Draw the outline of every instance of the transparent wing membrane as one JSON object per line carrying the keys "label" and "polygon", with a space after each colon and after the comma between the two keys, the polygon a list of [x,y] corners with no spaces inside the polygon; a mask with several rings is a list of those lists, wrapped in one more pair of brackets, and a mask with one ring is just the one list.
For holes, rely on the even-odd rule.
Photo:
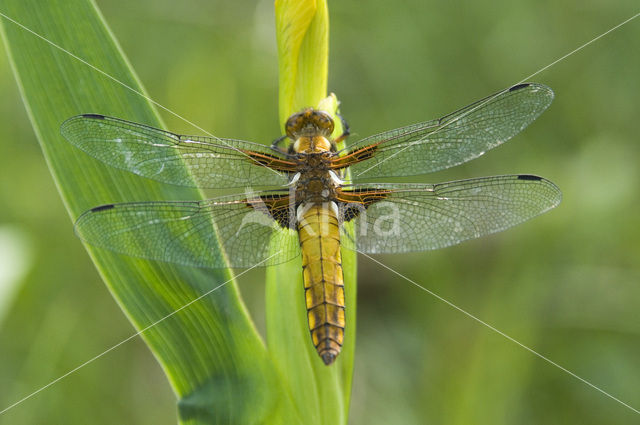
{"label": "transparent wing membrane", "polygon": [[264,145],[237,140],[198,136],[183,136],[147,126],[100,115],[88,114],[71,118],[62,124],[61,133],[68,141],[96,159],[116,168],[129,171],[138,175],[162,182],[183,186],[195,186],[205,188],[221,188],[244,187],[248,185],[271,186],[282,186],[288,183],[288,169],[296,166]]}
{"label": "transparent wing membrane", "polygon": [[[85,212],[77,221],[75,227],[77,235],[90,244],[132,256],[198,267],[220,268],[229,267],[253,267],[264,261],[263,266],[285,262],[299,255],[298,237],[295,231],[282,227],[273,218],[286,213],[278,205],[273,210],[269,200],[280,196],[264,193],[249,199],[242,197],[223,197],[217,199],[193,202],[141,202],[103,205]],[[218,242],[222,245],[224,251],[219,251]],[[278,249],[271,252],[272,244]]]}
{"label": "transparent wing membrane", "polygon": [[349,147],[342,153],[345,163],[352,162],[350,168],[353,181],[382,177],[405,176],[424,174],[451,167],[481,156],[485,152],[502,144],[521,131],[539,116],[551,104],[553,97],[553,91],[544,85],[529,83],[509,88],[436,120],[400,128],[375,135],[362,140]]}
{"label": "transparent wing membrane", "polygon": [[[541,214],[558,205],[561,200],[561,192],[553,183],[540,177],[527,175],[506,175],[432,184],[367,184],[346,186],[345,191],[357,191],[362,199],[377,199],[365,208],[360,207],[360,212],[354,220],[357,249],[366,253],[401,253],[435,249],[456,244],[466,240],[501,231]],[[345,236],[344,241],[350,248],[354,248],[353,242]]]}

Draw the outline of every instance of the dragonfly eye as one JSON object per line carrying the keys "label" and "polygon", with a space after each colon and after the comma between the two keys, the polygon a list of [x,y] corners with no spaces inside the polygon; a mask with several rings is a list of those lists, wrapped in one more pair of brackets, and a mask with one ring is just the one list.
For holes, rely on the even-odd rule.
{"label": "dragonfly eye", "polygon": [[285,130],[286,134],[290,139],[295,140],[298,138],[297,135],[302,127],[305,119],[304,116],[305,111],[298,113],[294,114],[289,117],[285,125]]}
{"label": "dragonfly eye", "polygon": [[331,116],[327,112],[318,110],[313,112],[312,119],[314,125],[322,135],[326,137],[330,136],[333,132],[334,128],[334,122]]}

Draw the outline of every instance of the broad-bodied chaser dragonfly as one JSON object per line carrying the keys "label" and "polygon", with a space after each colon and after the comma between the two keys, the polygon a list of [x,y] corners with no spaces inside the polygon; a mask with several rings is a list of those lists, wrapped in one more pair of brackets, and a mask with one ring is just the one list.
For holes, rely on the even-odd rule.
{"label": "broad-bodied chaser dragonfly", "polygon": [[[75,225],[77,234],[88,243],[128,255],[198,267],[250,267],[282,263],[301,255],[308,322],[313,343],[324,363],[330,365],[341,350],[345,329],[343,272],[341,262],[341,246],[369,254],[398,253],[436,249],[506,229],[558,206],[562,194],[552,182],[534,175],[504,175],[432,184],[385,184],[364,182],[369,178],[418,175],[448,168],[478,157],[519,133],[549,106],[553,98],[552,89],[539,84],[527,83],[513,86],[441,118],[388,131],[361,140],[340,151],[336,146],[349,132],[333,139],[334,121],[326,111],[308,108],[291,116],[285,126],[285,134],[270,147],[245,141],[199,136],[185,136],[103,115],[87,114],[68,119],[60,129],[66,140],[105,164],[165,183],[206,188],[264,188],[259,191],[247,190],[244,194],[190,202],[171,201],[106,204],[83,213]],[[343,224],[353,222],[353,232],[346,232]]]}

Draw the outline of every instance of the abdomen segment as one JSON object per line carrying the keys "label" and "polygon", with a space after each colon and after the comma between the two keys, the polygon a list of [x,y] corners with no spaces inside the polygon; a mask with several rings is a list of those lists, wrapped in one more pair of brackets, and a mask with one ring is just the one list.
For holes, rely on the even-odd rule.
{"label": "abdomen segment", "polygon": [[303,207],[303,212],[298,224],[298,228],[303,264],[303,274],[308,322],[313,344],[326,365],[332,364],[341,349],[344,338],[345,317],[344,310],[344,287],[340,248],[340,236],[338,220],[334,209],[330,208],[330,204],[326,203],[319,205],[312,205],[307,210]]}

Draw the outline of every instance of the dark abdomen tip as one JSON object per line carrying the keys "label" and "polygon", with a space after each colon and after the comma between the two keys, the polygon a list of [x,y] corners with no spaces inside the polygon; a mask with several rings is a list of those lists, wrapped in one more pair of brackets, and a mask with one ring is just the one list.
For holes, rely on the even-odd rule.
{"label": "dark abdomen tip", "polygon": [[331,351],[326,351],[321,354],[320,355],[325,365],[329,366],[330,365],[334,362],[337,357],[337,354]]}

